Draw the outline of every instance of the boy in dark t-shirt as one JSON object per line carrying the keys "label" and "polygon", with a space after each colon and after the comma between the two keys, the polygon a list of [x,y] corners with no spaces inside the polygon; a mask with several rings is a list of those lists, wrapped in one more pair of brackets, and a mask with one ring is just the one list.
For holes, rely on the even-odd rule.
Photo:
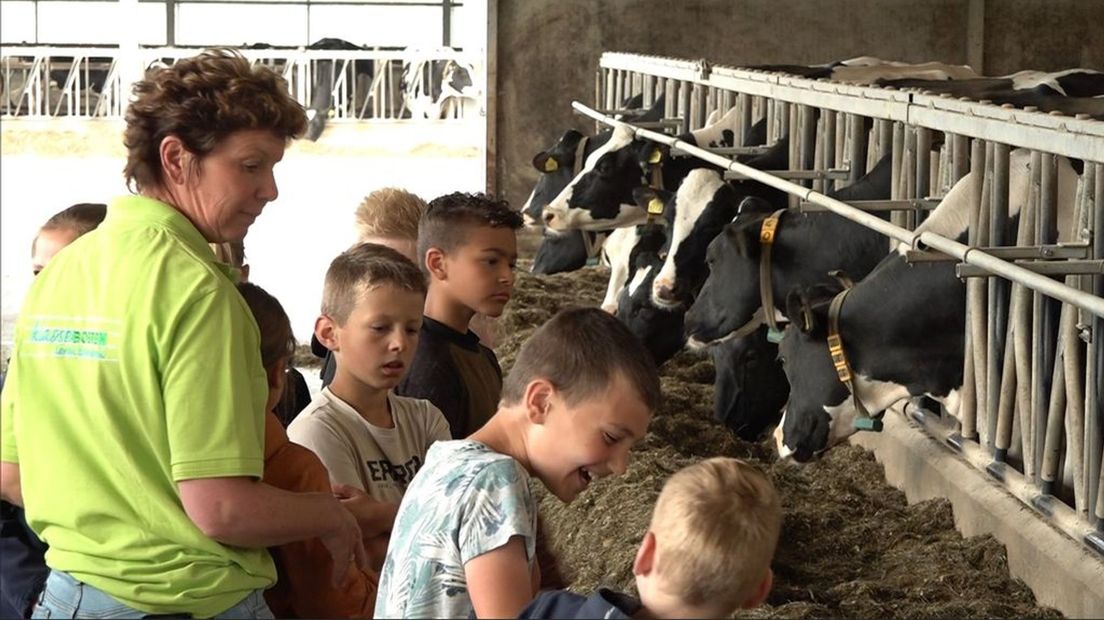
{"label": "boy in dark t-shirt", "polygon": [[405,377],[395,390],[400,395],[428,399],[441,410],[448,421],[454,438],[464,438],[482,426],[496,411],[502,385],[502,374],[495,355],[468,326],[477,313],[493,317],[500,316],[512,293],[517,259],[516,230],[522,226],[522,217],[505,203],[484,194],[457,193],[438,197],[430,202],[419,223],[417,255],[429,277],[429,288],[425,308],[425,318],[414,359]]}

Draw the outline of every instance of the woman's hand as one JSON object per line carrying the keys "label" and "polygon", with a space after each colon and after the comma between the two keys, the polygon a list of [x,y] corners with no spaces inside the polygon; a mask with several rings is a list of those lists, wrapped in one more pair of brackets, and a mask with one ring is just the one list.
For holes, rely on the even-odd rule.
{"label": "woman's hand", "polygon": [[366,540],[383,535],[388,535],[393,527],[399,505],[392,502],[383,502],[376,500],[362,490],[348,485],[337,484],[332,486],[334,495],[341,501],[343,506],[355,515]]}

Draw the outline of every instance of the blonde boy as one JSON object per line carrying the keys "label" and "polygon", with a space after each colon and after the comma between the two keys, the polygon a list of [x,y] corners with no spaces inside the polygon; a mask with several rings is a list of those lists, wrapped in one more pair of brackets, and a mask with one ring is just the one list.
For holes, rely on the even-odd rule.
{"label": "blonde boy", "polygon": [[425,458],[427,462],[404,496],[392,535],[393,540],[382,573],[374,617],[429,617],[468,618],[473,611],[477,617],[512,618],[533,598],[540,580],[534,557],[537,507],[530,491],[530,477],[535,477],[561,501],[570,502],[594,480],[626,471],[630,447],[644,435],[660,396],[659,379],[649,354],[621,322],[597,308],[563,310],[538,329],[522,347],[505,382],[497,413],[468,439],[435,443]]}
{"label": "blonde boy", "polygon": [[[419,220],[426,207],[426,203],[416,195],[401,188],[387,187],[372,192],[363,199],[356,209],[355,222],[358,239],[357,243],[371,243],[390,247],[416,263],[416,248]],[[324,386],[328,386],[333,380],[336,369],[336,361],[333,353],[322,344],[316,335],[312,337],[311,348],[315,356],[324,359],[319,375]]]}
{"label": "blonde boy", "polygon": [[716,457],[687,467],[674,474],[666,483],[656,503],[651,524],[642,541],[633,566],[640,600],[603,588],[588,598],[562,591],[543,593],[518,616],[522,618],[616,618],[639,617],[676,618],[726,618],[739,608],[754,608],[764,601],[774,580],[770,569],[782,520],[780,500],[769,480],[757,468],[739,459]]}
{"label": "blonde boy", "polygon": [[356,226],[359,241],[380,244],[396,250],[416,262],[416,252],[418,233],[418,223],[427,206],[425,201],[413,193],[399,188],[389,187],[374,191],[363,199],[356,211]]}
{"label": "blonde boy", "polygon": [[373,519],[383,519],[387,530],[405,490],[423,462],[431,443],[449,438],[448,425],[439,410],[427,401],[395,395],[391,389],[402,379],[417,346],[426,286],[422,272],[407,258],[390,248],[374,244],[359,244],[335,258],[326,274],[321,311],[315,327],[315,336],[336,356],[337,366],[333,382],[316,395],[309,406],[288,426],[289,439],[314,451],[327,468],[336,492],[347,494],[366,493],[385,506],[373,505],[374,512],[367,514],[354,510],[368,530],[382,529]]}

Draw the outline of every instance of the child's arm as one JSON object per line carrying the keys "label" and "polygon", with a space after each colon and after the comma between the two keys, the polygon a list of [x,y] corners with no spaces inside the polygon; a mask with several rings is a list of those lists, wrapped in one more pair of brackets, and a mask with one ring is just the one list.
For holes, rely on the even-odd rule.
{"label": "child's arm", "polygon": [[342,503],[356,517],[365,538],[370,538],[389,533],[393,527],[394,522],[398,509],[398,504],[391,502],[384,502],[376,500],[359,488],[341,484],[333,484],[333,493]]}
{"label": "child's arm", "polygon": [[469,560],[464,566],[468,592],[477,618],[515,618],[533,598],[532,573],[528,562],[523,537],[513,535],[506,544]]}

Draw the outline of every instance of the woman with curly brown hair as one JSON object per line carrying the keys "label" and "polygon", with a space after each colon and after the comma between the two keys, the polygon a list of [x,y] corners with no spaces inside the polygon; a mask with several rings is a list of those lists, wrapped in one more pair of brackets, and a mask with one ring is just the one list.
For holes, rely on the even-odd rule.
{"label": "woman with curly brown hair", "polygon": [[278,75],[229,51],[210,51],[153,72],[136,85],[126,118],[127,182],[137,194],[114,200],[101,227],[79,239],[81,252],[61,252],[32,284],[16,329],[13,357],[0,408],[0,496],[24,507],[30,527],[50,546],[46,560],[52,572],[34,610],[35,617],[129,617],[151,615],[240,618],[271,617],[261,592],[275,581],[276,572],[265,547],[318,537],[333,556],[335,581],[353,564],[365,565],[356,519],[328,493],[290,493],[262,483],[267,386],[257,327],[226,266],[218,262],[207,243],[239,242],[267,203],[278,197],[273,171],[289,140],[303,133],[307,118]]}

